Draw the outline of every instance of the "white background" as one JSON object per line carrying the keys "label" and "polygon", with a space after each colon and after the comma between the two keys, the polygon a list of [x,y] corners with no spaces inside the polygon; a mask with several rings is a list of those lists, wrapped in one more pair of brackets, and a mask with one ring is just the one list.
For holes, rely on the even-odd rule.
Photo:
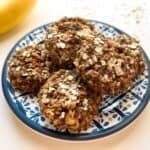
{"label": "white background", "polygon": [[[25,21],[19,26],[15,29],[6,35],[0,38],[0,69],[2,69],[3,63],[8,53],[13,45],[25,34],[34,28],[41,25],[58,19],[63,16],[78,16],[102,21],[113,25],[138,38],[141,42],[141,44],[150,58],[150,50],[149,52],[150,44],[150,4],[149,0],[84,0],[38,0],[35,8]],[[61,141],[50,138],[42,135],[34,131],[27,127],[17,119],[8,106],[2,92],[1,86],[0,88],[0,150],[55,150],[78,150],[92,150],[120,150],[124,149],[129,150],[150,150],[150,105],[148,105],[142,114],[130,125],[124,129],[112,135],[105,138],[94,141],[87,142],[73,143],[66,141]]]}

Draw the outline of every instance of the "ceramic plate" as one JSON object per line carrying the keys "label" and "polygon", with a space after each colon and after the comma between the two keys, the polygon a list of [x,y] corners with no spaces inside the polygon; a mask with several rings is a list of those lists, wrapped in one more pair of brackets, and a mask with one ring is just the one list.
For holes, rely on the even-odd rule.
{"label": "ceramic plate", "polygon": [[[132,86],[127,92],[112,98],[112,97],[105,96],[101,107],[99,110],[99,114],[97,118],[92,122],[90,128],[82,133],[76,134],[71,134],[65,131],[61,131],[51,124],[51,122],[41,114],[37,101],[36,97],[31,97],[30,93],[20,93],[16,91],[12,88],[8,78],[8,73],[7,62],[10,58],[14,52],[20,50],[22,47],[33,44],[43,42],[46,32],[47,27],[52,24],[51,23],[39,27],[35,29],[26,35],[20,40],[16,44],[12,49],[9,54],[6,60],[3,68],[2,79],[2,85],[5,97],[10,107],[20,120],[22,120],[25,124],[39,132],[52,137],[71,140],[86,140],[98,138],[106,136],[111,134],[121,129],[126,126],[134,120],[142,111],[148,102],[150,95],[150,69],[147,56],[143,53],[145,58],[146,68],[144,74],[135,81]],[[92,24],[94,24],[98,32],[106,36],[114,36],[120,34],[125,34],[124,32],[110,25],[101,22],[95,21],[91,21]]]}

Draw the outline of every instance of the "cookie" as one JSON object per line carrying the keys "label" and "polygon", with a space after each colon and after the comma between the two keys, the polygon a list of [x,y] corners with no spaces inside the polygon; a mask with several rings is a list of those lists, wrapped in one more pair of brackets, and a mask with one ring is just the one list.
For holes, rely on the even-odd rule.
{"label": "cookie", "polygon": [[8,64],[9,68],[8,74],[12,87],[15,89],[21,90],[23,92],[37,92],[40,88],[42,84],[46,81],[49,76],[51,67],[52,65],[50,56],[48,51],[43,44],[39,44],[35,46],[28,46],[24,48],[23,48],[16,52],[15,53],[10,60]]}
{"label": "cookie", "polygon": [[41,111],[56,127],[60,129],[67,130],[70,132],[79,132],[85,130],[89,127],[91,122],[95,117],[98,112],[99,107],[102,99],[101,96],[95,95],[92,94],[83,84],[80,80],[77,75],[74,71],[64,70],[60,70],[51,74],[49,78],[40,91],[38,97],[40,105]]}
{"label": "cookie", "polygon": [[94,37],[96,33],[93,25],[91,24],[87,21],[83,19],[79,18],[64,18],[56,22],[52,25],[49,28],[47,32],[45,43],[46,48],[47,48],[52,56],[53,62],[61,68],[67,69],[71,69],[74,68],[73,61],[76,56],[76,53],[81,46],[82,48],[82,43],[84,40],[88,40]]}
{"label": "cookie", "polygon": [[94,41],[90,43],[85,44],[85,45],[81,50],[77,52],[74,62],[76,69],[80,74],[84,80],[89,86],[91,89],[97,92],[101,92],[103,94],[109,95],[113,96],[125,91],[131,86],[133,81],[140,75],[144,72],[144,60],[141,52],[141,48],[138,42],[134,39],[125,35],[121,35],[113,38],[106,38],[102,36],[99,36],[95,37]]}

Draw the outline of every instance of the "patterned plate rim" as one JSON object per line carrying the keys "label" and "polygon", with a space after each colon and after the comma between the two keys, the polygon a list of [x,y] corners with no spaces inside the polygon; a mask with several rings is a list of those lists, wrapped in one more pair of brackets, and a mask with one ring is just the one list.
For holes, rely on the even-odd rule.
{"label": "patterned plate rim", "polygon": [[[4,95],[8,104],[17,117],[23,122],[24,122],[24,124],[38,132],[39,132],[48,136],[50,136],[56,138],[68,140],[76,140],[74,141],[89,140],[104,137],[112,134],[118,131],[119,131],[128,125],[136,119],[144,109],[148,102],[150,97],[150,88],[148,88],[142,102],[139,106],[130,117],[129,117],[124,121],[120,123],[119,124],[107,129],[108,130],[103,130],[103,132],[97,132],[90,134],[86,134],[78,135],[80,134],[73,135],[75,134],[70,134],[62,133],[57,131],[53,131],[40,126],[28,119],[19,111],[17,107],[13,102],[11,97],[8,93],[8,89],[7,84],[5,80],[6,79],[7,67],[7,63],[9,59],[14,51],[14,49],[18,44],[21,41],[29,34],[35,31],[36,30],[46,26],[52,23],[48,23],[40,26],[32,30],[22,37],[12,48],[5,60],[2,71],[2,87]],[[123,31],[117,28],[112,25],[99,21],[93,20],[89,20],[93,22],[102,24],[113,28],[119,33],[128,35]],[[150,87],[150,66],[147,55],[146,54],[142,48],[142,51],[148,67],[148,78],[149,80],[148,87]]]}

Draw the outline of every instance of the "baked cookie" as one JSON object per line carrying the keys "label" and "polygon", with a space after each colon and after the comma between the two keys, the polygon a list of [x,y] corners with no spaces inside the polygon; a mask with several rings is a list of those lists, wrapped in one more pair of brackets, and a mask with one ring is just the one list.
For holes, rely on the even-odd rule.
{"label": "baked cookie", "polygon": [[37,92],[40,88],[42,84],[46,81],[49,76],[50,73],[49,72],[51,68],[51,61],[50,57],[49,52],[45,47],[43,44],[39,44],[35,46],[28,46],[18,51],[13,55],[8,64],[9,68],[9,72],[8,73],[11,84],[14,89],[17,89],[22,91],[23,92]]}
{"label": "baked cookie", "polygon": [[82,49],[77,52],[76,59],[74,60],[74,64],[77,70],[85,81],[89,86],[94,91],[109,95],[116,95],[127,90],[131,85],[134,80],[140,75],[143,73],[144,69],[144,62],[142,54],[140,49],[141,49],[138,42],[134,39],[125,35],[121,35],[113,38],[106,38],[102,36],[97,36],[93,41],[93,42],[85,44],[85,45]]}
{"label": "baked cookie", "polygon": [[82,41],[84,40],[88,40],[94,37],[96,33],[94,29],[94,26],[87,21],[83,19],[79,18],[66,18],[66,17],[56,22],[52,25],[49,28],[47,32],[45,43],[46,48],[49,50],[50,54],[52,57],[54,64],[58,65],[61,68],[65,68],[69,69],[74,67],[73,65],[73,61],[76,55],[76,51],[82,47]]}
{"label": "baked cookie", "polygon": [[78,77],[74,71],[64,70],[60,70],[50,75],[49,79],[47,81],[41,89],[38,96],[39,101],[40,105],[41,111],[54,125],[60,129],[65,129],[69,131],[70,132],[79,132],[83,130],[85,130],[89,127],[91,122],[95,117],[98,112],[99,107],[101,100],[101,96],[98,96],[94,95],[84,86],[83,85]]}

